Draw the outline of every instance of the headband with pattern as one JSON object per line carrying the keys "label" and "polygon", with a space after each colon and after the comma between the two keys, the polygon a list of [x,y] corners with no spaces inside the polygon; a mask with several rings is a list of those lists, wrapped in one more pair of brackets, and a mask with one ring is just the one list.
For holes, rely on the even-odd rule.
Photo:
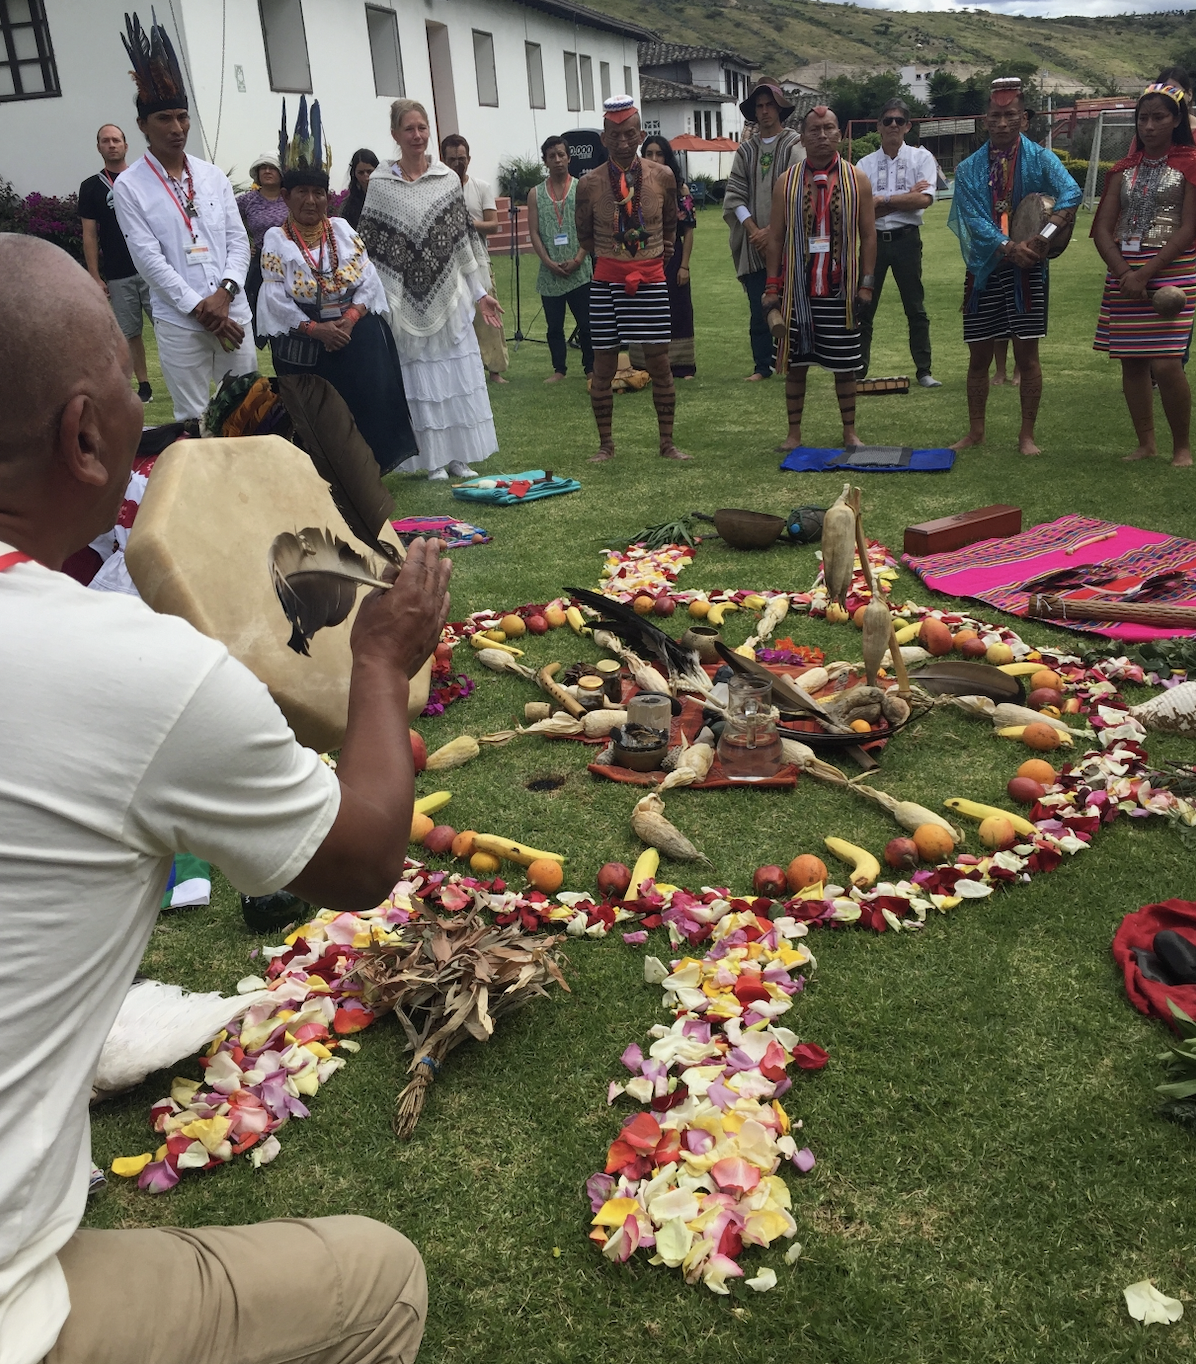
{"label": "headband with pattern", "polygon": [[1142,98],[1151,95],[1161,95],[1170,99],[1178,106],[1186,100],[1186,93],[1180,86],[1167,82],[1156,82],[1147,86],[1143,93]]}

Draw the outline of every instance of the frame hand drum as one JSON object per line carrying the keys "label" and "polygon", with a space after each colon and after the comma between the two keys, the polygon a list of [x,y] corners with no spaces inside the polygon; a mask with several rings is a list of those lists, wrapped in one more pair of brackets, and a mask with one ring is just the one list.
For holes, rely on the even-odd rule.
{"label": "frame hand drum", "polygon": [[[151,475],[126,548],[127,567],[144,601],[157,612],[181,616],[202,633],[221,642],[266,685],[301,743],[322,752],[340,747],[345,731],[351,669],[350,632],[365,587],[345,622],[316,632],[307,658],[288,648],[290,625],[275,594],[267,554],[276,535],[310,526],[325,528],[371,560],[378,557],[352,534],[308,455],[279,436],[177,441],[160,456]],[[428,701],[432,659],[410,680],[409,717],[417,716]],[[379,537],[402,548],[388,521]]]}

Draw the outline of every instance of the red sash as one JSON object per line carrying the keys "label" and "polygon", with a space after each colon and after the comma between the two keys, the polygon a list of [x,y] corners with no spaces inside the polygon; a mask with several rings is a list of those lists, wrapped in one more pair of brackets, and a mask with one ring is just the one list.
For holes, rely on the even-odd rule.
{"label": "red sash", "polygon": [[632,260],[624,261],[609,257],[597,257],[594,270],[594,278],[602,282],[622,283],[627,294],[634,295],[641,283],[665,283],[664,262],[662,256],[644,260]]}
{"label": "red sash", "polygon": [[19,551],[12,551],[5,554],[0,555],[0,573],[23,562],[33,562],[31,557]]}

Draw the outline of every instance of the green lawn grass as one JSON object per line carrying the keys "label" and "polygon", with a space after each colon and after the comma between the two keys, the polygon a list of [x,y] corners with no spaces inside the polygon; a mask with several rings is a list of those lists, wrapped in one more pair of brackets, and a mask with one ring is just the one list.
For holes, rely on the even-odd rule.
{"label": "green lawn grass", "polygon": [[[1154,899],[1196,896],[1193,860],[1160,820],[1119,822],[1054,874],[932,922],[921,936],[826,931],[810,940],[820,965],[791,1026],[831,1051],[828,1070],[800,1078],[787,1102],[820,1162],[808,1177],[791,1179],[803,1258],[790,1270],[776,1251],[744,1257],[779,1269],[773,1293],[717,1298],[664,1270],[611,1268],[588,1243],[583,1180],[601,1164],[620,1117],[604,1101],[622,1049],[661,1018],[658,991],[641,983],[642,952],[613,939],[568,944],[571,989],[508,1020],[485,1050],[467,1044],[446,1065],[410,1144],[395,1143],[389,1114],[404,1071],[400,1032],[387,1021],[362,1035],[363,1051],[315,1100],[311,1119],[287,1126],[279,1160],[257,1174],[243,1160],[155,1199],[116,1179],[89,1206],[88,1226],[188,1225],[350,1211],[375,1215],[407,1231],[426,1257],[432,1294],[424,1357],[440,1362],[733,1360],[936,1361],[1179,1361],[1192,1357],[1192,1322],[1144,1331],[1126,1316],[1120,1288],[1147,1276],[1181,1299],[1196,1291],[1196,1169],[1189,1135],[1157,1117],[1162,1031],[1128,1006],[1108,948],[1122,914]],[[785,430],[782,383],[741,384],[750,367],[744,298],[732,274],[718,212],[703,212],[694,257],[699,378],[679,386],[677,441],[697,457],[689,467],[658,460],[649,394],[615,400],[616,461],[588,465],[596,441],[576,352],[568,382],[546,389],[547,350],[527,343],[512,358],[509,386],[491,389],[502,450],[489,464],[500,473],[545,466],[581,479],[581,493],[520,508],[477,510],[494,543],[456,553],[453,613],[546,600],[568,585],[594,585],[606,541],[691,509],[743,506],[774,512],[834,498],[841,480],[779,473],[772,447]],[[1027,527],[1075,510],[1196,537],[1193,473],[1120,462],[1132,439],[1116,367],[1090,350],[1103,272],[1082,227],[1053,269],[1040,460],[1016,455],[1017,393],[992,394],[988,449],[962,455],[949,475],[863,477],[866,529],[899,552],[906,524],[996,501],[1020,504]],[[634,859],[629,791],[588,778],[580,746],[533,739],[491,752],[421,791],[451,787],[453,826],[487,829],[568,854],[567,888],[589,888],[602,861]],[[717,864],[720,879],[743,890],[755,865],[788,859],[834,833],[879,850],[894,830],[869,808],[806,781],[793,793],[676,793],[668,812]],[[940,390],[860,402],[860,432],[867,441],[944,445],[966,430],[960,258],[940,205],[928,214],[925,269]],[[883,787],[931,806],[952,795],[997,802],[1020,753],[959,714],[935,714],[888,747]],[[212,907],[164,916],[151,940],[144,971],[198,989],[232,989],[260,942],[242,928],[235,896],[218,877]],[[737,554],[715,540],[703,545],[683,585],[806,588],[818,568],[812,547]],[[477,692],[421,728],[430,745],[508,725],[533,693],[519,681],[486,673],[465,656]],[[170,1079],[162,1074],[97,1113],[92,1132],[97,1163],[152,1147],[146,1113]],[[899,300],[889,283],[877,327],[872,374],[911,373]],[[401,513],[462,513],[445,485],[402,475],[391,480]],[[830,376],[814,372],[807,409],[807,440],[833,445],[838,426]],[[859,656],[855,630],[790,618],[791,634],[836,656]],[[593,656],[593,648],[560,631],[528,646],[530,662]],[[542,338],[531,271],[524,270],[524,330]],[[568,779],[552,794],[531,794],[524,783],[546,773]],[[1151,742],[1154,756],[1191,755],[1191,744]],[[906,572],[897,593],[932,600]],[[727,637],[738,644],[749,623],[730,616]],[[1031,640],[1077,638],[1026,625]],[[509,303],[509,261],[495,269]],[[170,415],[157,398],[149,419]]]}

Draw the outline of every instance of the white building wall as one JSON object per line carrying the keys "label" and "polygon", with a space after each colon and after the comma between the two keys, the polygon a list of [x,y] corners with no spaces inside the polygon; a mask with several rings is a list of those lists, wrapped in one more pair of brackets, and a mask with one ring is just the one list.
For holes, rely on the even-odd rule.
{"label": "white building wall", "polygon": [[[636,39],[574,25],[509,0],[371,0],[396,12],[407,95],[422,102],[436,118],[426,22],[444,24],[448,34],[457,127],[437,130],[461,132],[471,144],[474,174],[493,183],[501,160],[514,156],[537,158],[539,145],[548,134],[601,125],[600,62],[610,63],[612,93],[624,92],[624,67],[630,67],[634,95],[639,96]],[[63,96],[0,104],[0,134],[5,149],[0,171],[19,192],[70,193],[99,165],[93,133],[103,121],[119,122],[129,136],[131,160],[145,147],[136,127],[129,63],[119,37],[128,0],[44,0]],[[276,150],[282,93],[271,90],[257,0],[176,0],[172,8],[180,29],[176,43],[192,95],[191,152],[212,159],[238,182],[248,181],[248,167],[258,153]],[[364,0],[302,0],[312,84],[334,154],[332,187],[344,189],[349,155],[361,145],[383,157],[390,155],[389,98],[375,95]],[[566,50],[592,58],[595,109],[572,111],[567,108],[564,56]],[[493,34],[499,107],[479,105],[472,30]],[[546,109],[530,109],[524,43],[541,44]],[[300,95],[287,93],[288,120],[292,129]],[[171,7],[159,6],[159,18],[170,25]],[[141,5],[142,21],[149,22],[149,5]]]}

